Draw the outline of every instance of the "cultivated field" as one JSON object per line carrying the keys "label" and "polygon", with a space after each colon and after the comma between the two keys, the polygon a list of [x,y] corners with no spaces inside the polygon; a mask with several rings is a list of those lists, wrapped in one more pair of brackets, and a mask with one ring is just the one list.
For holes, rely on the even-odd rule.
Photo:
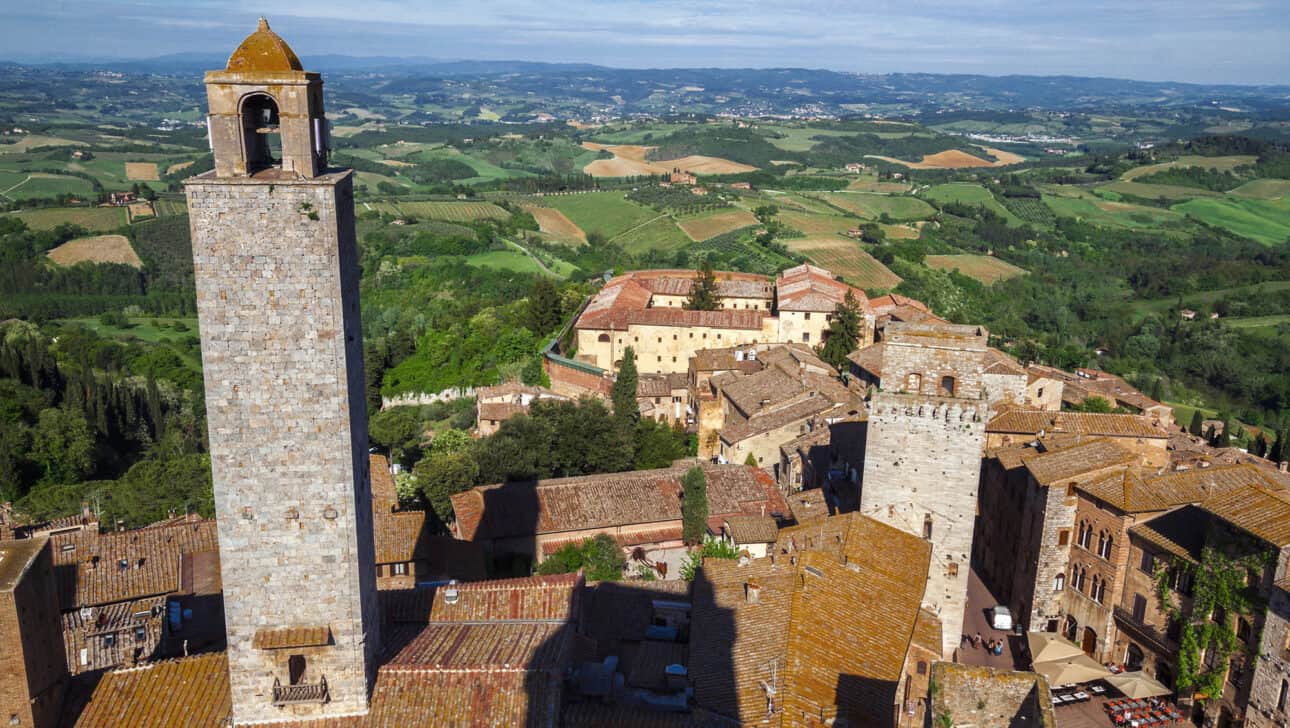
{"label": "cultivated field", "polygon": [[141,260],[130,244],[129,240],[124,235],[103,235],[73,239],[47,252],[48,258],[59,265],[69,266],[82,262],[109,263],[119,263],[139,268],[143,265]]}
{"label": "cultivated field", "polygon": [[1163,209],[1097,199],[1074,197],[1064,197],[1045,194],[1042,199],[1051,209],[1054,214],[1060,217],[1070,217],[1097,224],[1104,224],[1118,227],[1137,228],[1157,227],[1165,223],[1181,220],[1179,213]]}
{"label": "cultivated field", "polygon": [[1274,200],[1290,195],[1290,180],[1274,179],[1257,179],[1246,183],[1238,188],[1231,190],[1229,194],[1244,197],[1268,200]]}
{"label": "cultivated field", "polygon": [[730,231],[757,224],[757,220],[749,211],[736,209],[723,211],[694,218],[679,220],[678,225],[692,240],[699,241],[705,240]]}
{"label": "cultivated field", "polygon": [[911,162],[892,157],[877,155],[866,155],[866,156],[905,166],[914,169],[954,169],[1001,166],[994,163],[959,150],[949,150],[930,155],[926,155],[918,162]]}
{"label": "cultivated field", "polygon": [[159,180],[158,170],[156,163],[150,162],[124,162],[125,175],[128,180],[141,181],[155,181]]}
{"label": "cultivated field", "polygon": [[67,139],[36,134],[30,134],[15,142],[17,143],[0,146],[0,155],[24,153],[38,147],[79,145],[80,142]]}
{"label": "cultivated field", "polygon": [[785,241],[786,245],[793,251],[806,255],[815,263],[841,276],[850,283],[867,291],[883,290],[895,287],[902,279],[866,252],[857,241],[835,237],[807,238]]}
{"label": "cultivated field", "polygon": [[920,236],[921,227],[925,223],[921,222],[910,224],[885,224],[879,225],[888,239],[916,239]]}
{"label": "cultivated field", "polygon": [[632,228],[614,237],[612,242],[622,246],[628,252],[635,255],[651,251],[674,251],[692,244],[692,240],[668,217],[660,216],[641,225]]}
{"label": "cultivated field", "polygon": [[1211,157],[1192,155],[1187,155],[1172,161],[1139,167],[1128,170],[1121,176],[1122,180],[1131,181],[1137,178],[1167,169],[1177,167],[1199,167],[1224,171],[1231,171],[1237,167],[1254,164],[1257,160],[1256,156],[1246,155],[1238,155]]}
{"label": "cultivated field", "polygon": [[166,170],[166,174],[173,174],[188,168],[194,164],[194,161],[186,161],[184,162],[176,163],[169,166]]}
{"label": "cultivated field", "polygon": [[927,203],[915,197],[879,195],[864,193],[839,193],[823,193],[819,196],[828,203],[864,218],[876,219],[885,213],[894,220],[905,221],[925,219],[935,214],[935,210]]}
{"label": "cultivated field", "polygon": [[1027,273],[1023,269],[992,256],[968,254],[958,254],[954,255],[926,255],[925,260],[926,266],[939,270],[957,270],[962,274],[988,285]]}
{"label": "cultivated field", "polygon": [[525,210],[532,214],[537,221],[542,232],[557,240],[581,244],[586,244],[586,235],[583,231],[561,212],[557,209],[534,206],[525,206]]}
{"label": "cultivated field", "polygon": [[487,219],[503,220],[509,217],[507,211],[491,203],[480,202],[416,201],[414,202],[399,202],[396,206],[402,214],[425,219],[443,220],[451,222]]}
{"label": "cultivated field", "polygon": [[958,203],[978,207],[983,207],[1001,216],[1011,224],[1021,225],[1022,221],[1015,215],[1000,204],[990,191],[978,184],[963,182],[934,185],[921,193],[929,199],[942,203]]}
{"label": "cultivated field", "polygon": [[901,182],[877,181],[871,178],[861,178],[853,180],[848,183],[847,190],[851,191],[866,192],[884,194],[902,194],[908,192],[911,188],[909,184]]}
{"label": "cultivated field", "polygon": [[1264,200],[1236,197],[1228,197],[1223,199],[1195,199],[1175,205],[1171,209],[1183,212],[1205,223],[1217,226],[1267,245],[1276,245],[1290,240],[1290,199]]}
{"label": "cultivated field", "polygon": [[595,232],[610,238],[658,216],[655,212],[625,199],[623,192],[594,192],[543,197],[541,204],[557,209],[587,234]]}
{"label": "cultivated field", "polygon": [[800,231],[808,236],[819,236],[843,234],[858,225],[858,221],[854,218],[842,215],[828,215],[812,214],[790,211],[781,211],[778,216],[779,220],[786,225]]}
{"label": "cultivated field", "polygon": [[581,146],[592,151],[609,151],[615,155],[613,159],[599,159],[591,162],[584,167],[583,172],[598,177],[619,177],[670,174],[675,168],[697,175],[730,174],[757,171],[756,167],[742,164],[721,158],[698,155],[693,155],[675,159],[647,161],[646,156],[654,147],[635,145],[611,145],[584,141]]}
{"label": "cultivated field", "polygon": [[111,207],[78,207],[76,208],[38,208],[10,213],[20,218],[29,226],[36,229],[50,229],[64,223],[79,225],[91,231],[111,231],[128,223],[125,208]]}
{"label": "cultivated field", "polygon": [[1192,187],[1157,184],[1120,180],[1098,188],[1098,191],[1109,191],[1113,193],[1151,199],[1163,198],[1169,200],[1180,200],[1201,197],[1219,197],[1223,193]]}

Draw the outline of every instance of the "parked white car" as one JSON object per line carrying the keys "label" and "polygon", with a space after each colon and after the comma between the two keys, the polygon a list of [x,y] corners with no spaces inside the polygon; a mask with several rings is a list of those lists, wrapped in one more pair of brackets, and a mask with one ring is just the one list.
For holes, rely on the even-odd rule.
{"label": "parked white car", "polygon": [[1010,631],[1013,627],[1013,619],[1009,609],[1005,606],[997,605],[991,609],[991,626],[996,630]]}

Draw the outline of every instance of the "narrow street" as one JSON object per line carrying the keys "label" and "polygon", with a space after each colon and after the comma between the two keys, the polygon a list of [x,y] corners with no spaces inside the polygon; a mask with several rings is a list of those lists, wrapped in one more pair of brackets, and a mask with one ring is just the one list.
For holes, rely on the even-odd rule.
{"label": "narrow street", "polygon": [[[1010,632],[993,629],[990,624],[989,612],[998,602],[978,576],[974,568],[968,572],[968,594],[963,631],[969,639],[961,642],[958,661],[965,664],[986,666],[1008,670],[1024,670],[1028,665],[1024,636],[1018,636]],[[1000,639],[1007,640],[1002,655],[989,654],[985,646],[973,647],[969,638],[980,633],[983,643]]]}

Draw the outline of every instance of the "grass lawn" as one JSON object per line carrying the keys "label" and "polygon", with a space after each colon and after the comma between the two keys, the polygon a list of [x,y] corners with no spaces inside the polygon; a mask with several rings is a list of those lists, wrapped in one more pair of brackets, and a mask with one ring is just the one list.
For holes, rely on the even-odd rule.
{"label": "grass lawn", "polygon": [[[189,337],[199,337],[198,322],[197,318],[135,317],[129,318],[130,326],[126,328],[103,325],[97,317],[81,317],[62,320],[80,324],[93,331],[100,336],[123,339],[131,338],[150,343],[172,343],[171,349],[194,371],[201,372],[201,363],[200,354],[179,344],[180,341]],[[184,331],[176,331],[173,327],[176,322],[180,322],[188,329]]]}
{"label": "grass lawn", "polygon": [[1160,198],[1171,200],[1181,200],[1202,197],[1220,197],[1221,193],[1193,187],[1147,183],[1121,180],[1096,188],[1099,193],[1106,191],[1115,193],[1119,195],[1129,195],[1154,200]]}
{"label": "grass lawn", "polygon": [[820,197],[831,204],[863,218],[876,219],[885,213],[892,219],[898,221],[907,221],[927,219],[935,214],[934,208],[922,200],[913,197],[881,195],[875,194],[838,192],[836,193],[822,193]]}
{"label": "grass lawn", "polygon": [[548,274],[531,256],[517,248],[508,246],[508,250],[496,250],[469,256],[466,260],[467,264],[478,267],[487,267],[527,274]]}
{"label": "grass lawn", "polygon": [[73,194],[87,197],[95,193],[89,181],[71,176],[37,172],[28,175],[23,175],[26,181],[21,181],[14,185],[8,185],[0,189],[5,197],[15,200],[38,198],[51,198],[63,194]]}
{"label": "grass lawn", "polygon": [[1255,163],[1257,157],[1248,155],[1240,155],[1209,157],[1194,155],[1185,155],[1176,160],[1134,168],[1127,171],[1121,176],[1122,180],[1131,181],[1137,178],[1167,169],[1177,167],[1199,167],[1224,171],[1229,171],[1239,166],[1251,165]]}
{"label": "grass lawn", "polygon": [[968,254],[958,254],[954,255],[926,255],[925,260],[926,266],[939,270],[957,270],[962,274],[988,285],[1027,273],[1024,269],[992,256]]}
{"label": "grass lawn", "polygon": [[750,212],[740,209],[725,209],[709,213],[705,213],[697,216],[678,219],[677,223],[684,232],[695,241],[702,241],[733,230],[758,224],[757,220]]}
{"label": "grass lawn", "polygon": [[634,228],[616,237],[614,242],[623,246],[625,250],[634,255],[653,250],[662,251],[672,251],[681,249],[693,242],[669,217],[660,217],[642,225]]}
{"label": "grass lawn", "polygon": [[998,202],[990,191],[978,184],[963,182],[935,185],[929,188],[922,193],[927,198],[940,203],[958,203],[973,206],[984,207],[1001,216],[1011,225],[1020,226],[1024,222]]}
{"label": "grass lawn", "polygon": [[781,211],[777,218],[783,223],[788,226],[804,233],[808,236],[835,235],[843,233],[858,226],[859,222],[855,218],[837,214],[828,215]]}
{"label": "grass lawn", "polygon": [[609,191],[552,196],[541,198],[544,205],[558,209],[586,233],[599,233],[609,239],[658,216],[656,212],[625,199],[624,193]]}
{"label": "grass lawn", "polygon": [[1175,205],[1171,209],[1183,212],[1205,223],[1223,228],[1235,234],[1269,245],[1277,245],[1290,240],[1290,202],[1283,198],[1279,200],[1264,200],[1236,197],[1229,197],[1222,199],[1195,199]]}
{"label": "grass lawn", "polygon": [[37,229],[50,229],[64,223],[70,223],[82,226],[91,231],[111,231],[127,224],[126,209],[119,207],[76,207],[74,208],[36,208],[9,213],[21,218],[28,226]]}

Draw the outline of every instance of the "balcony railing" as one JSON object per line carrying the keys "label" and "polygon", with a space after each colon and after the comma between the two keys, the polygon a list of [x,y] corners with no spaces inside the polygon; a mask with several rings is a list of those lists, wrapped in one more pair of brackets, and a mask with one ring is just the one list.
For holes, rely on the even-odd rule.
{"label": "balcony railing", "polygon": [[1115,619],[1120,628],[1136,639],[1145,643],[1156,652],[1170,654],[1177,652],[1179,645],[1151,625],[1146,625],[1134,618],[1130,611],[1117,606],[1114,610]]}
{"label": "balcony railing", "polygon": [[318,683],[303,683],[292,685],[282,685],[276,677],[273,688],[273,705],[278,706],[327,703],[329,699],[328,686],[323,676]]}

